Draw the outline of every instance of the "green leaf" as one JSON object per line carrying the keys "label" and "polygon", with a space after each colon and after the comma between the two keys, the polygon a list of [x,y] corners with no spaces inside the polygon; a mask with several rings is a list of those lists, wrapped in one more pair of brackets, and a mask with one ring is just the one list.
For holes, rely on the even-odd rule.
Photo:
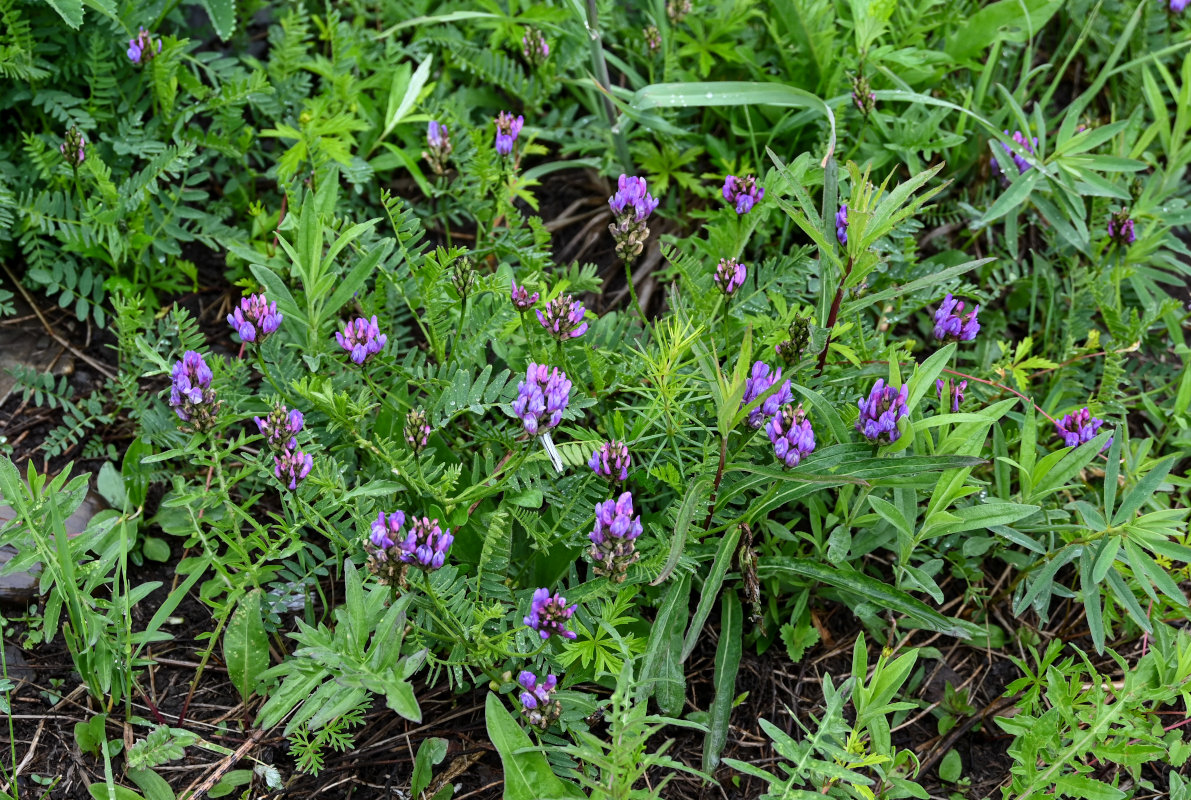
{"label": "green leaf", "polygon": [[431,783],[433,766],[442,762],[446,755],[448,747],[447,739],[432,737],[422,741],[417,750],[411,783],[410,794],[412,798],[420,798],[421,794]]}
{"label": "green leaf", "polygon": [[509,712],[496,694],[490,693],[486,700],[485,712],[487,733],[500,756],[504,772],[504,800],[579,800],[584,797],[578,788],[559,779],[552,771],[544,754],[533,748],[533,742]]}
{"label": "green leaf", "polygon": [[66,24],[75,30],[79,29],[83,21],[84,16],[84,12],[82,0],[46,0],[47,4],[51,6],[61,17]]}
{"label": "green leaf", "polygon": [[1120,506],[1112,517],[1112,525],[1117,526],[1131,519],[1136,512],[1154,493],[1166,478],[1176,458],[1172,456],[1160,462],[1135,485],[1123,498]]}
{"label": "green leaf", "polygon": [[758,574],[763,577],[782,577],[797,576],[825,583],[847,594],[855,595],[871,601],[880,606],[905,615],[924,628],[955,637],[966,639],[982,632],[980,628],[964,621],[947,617],[905,592],[890,586],[864,574],[848,568],[833,568],[810,559],[775,557],[768,557],[760,560]]}
{"label": "green leaf", "polygon": [[143,769],[129,769],[127,775],[143,792],[147,800],[175,800],[176,796],[167,782],[154,771]]}
{"label": "green leaf", "polygon": [[255,589],[241,599],[230,619],[224,634],[223,647],[225,661],[230,679],[245,702],[253,694],[258,676],[269,666],[268,641],[261,614],[261,590]]}
{"label": "green leaf", "polygon": [[1124,791],[1088,777],[1071,774],[1059,776],[1055,779],[1056,795],[1062,794],[1081,800],[1122,800],[1128,796]]}
{"label": "green leaf", "polygon": [[142,552],[145,558],[158,563],[164,563],[169,561],[170,555],[170,549],[168,544],[161,538],[150,536],[145,536],[142,540]]}
{"label": "green leaf", "polygon": [[128,788],[116,785],[109,785],[102,783],[93,783],[88,786],[88,791],[95,800],[146,800],[143,796],[136,792]]}
{"label": "green leaf", "polygon": [[720,636],[715,656],[714,677],[715,694],[709,712],[702,763],[705,773],[713,773],[720,760],[720,756],[727,741],[730,716],[735,693],[736,677],[742,654],[742,626],[743,616],[740,602],[734,589],[723,594]]}
{"label": "green leaf", "polygon": [[[687,534],[697,507],[706,501],[704,494],[709,478],[703,477],[696,480],[690,485],[677,514],[673,538],[667,560],[658,576],[650,585],[657,586],[664,582],[674,570],[680,559],[686,542]],[[532,507],[540,507],[540,503]]]}
{"label": "green leaf", "polygon": [[951,749],[944,757],[939,765],[938,772],[940,780],[949,783],[957,783],[962,776],[962,760],[958,751]]}
{"label": "green leaf", "polygon": [[198,0],[207,11],[213,27],[220,38],[226,41],[235,30],[236,23],[235,0]]}
{"label": "green leaf", "polygon": [[722,536],[714,557],[712,568],[701,588],[699,601],[689,627],[681,655],[681,661],[685,662],[695,647],[705,622],[717,597],[726,573],[730,567],[735,553],[741,530],[739,526],[735,526]]}
{"label": "green leaf", "polygon": [[100,469],[97,477],[96,486],[98,492],[111,507],[118,509],[123,509],[125,505],[126,495],[123,476],[113,463],[105,462]]}
{"label": "green leaf", "polygon": [[1046,23],[1062,5],[1062,0],[1002,0],[986,6],[970,16],[948,40],[947,53],[955,59],[966,60],[976,56],[996,41],[1022,42],[1038,34]]}
{"label": "green leaf", "polygon": [[690,575],[684,575],[681,579],[671,584],[664,598],[651,630],[640,678],[650,687],[644,694],[645,699],[653,693],[662,712],[673,715],[681,712],[685,689],[685,683],[681,660],[682,632],[686,626],[688,615],[690,584]]}

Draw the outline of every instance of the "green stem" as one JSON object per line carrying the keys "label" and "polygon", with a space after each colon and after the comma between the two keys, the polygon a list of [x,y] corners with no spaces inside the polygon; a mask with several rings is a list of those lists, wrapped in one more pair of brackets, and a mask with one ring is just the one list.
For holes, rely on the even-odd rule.
{"label": "green stem", "polygon": [[636,293],[632,272],[632,258],[625,258],[625,268],[626,282],[631,298],[633,307],[636,311],[643,324],[646,318]]}
{"label": "green stem", "polygon": [[598,27],[598,16],[596,0],[586,0],[586,24],[589,40],[592,63],[596,78],[599,84],[603,102],[602,107],[603,115],[611,133],[620,165],[625,173],[631,173],[633,168],[625,137],[617,122],[617,113],[611,98],[611,87],[608,69],[602,46],[602,39]]}

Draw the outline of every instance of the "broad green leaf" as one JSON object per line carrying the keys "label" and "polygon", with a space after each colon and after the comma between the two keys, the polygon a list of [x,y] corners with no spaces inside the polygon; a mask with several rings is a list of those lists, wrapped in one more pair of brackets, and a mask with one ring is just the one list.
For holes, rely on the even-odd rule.
{"label": "broad green leaf", "polygon": [[147,769],[129,769],[127,775],[143,792],[147,800],[175,800],[176,796],[167,782],[157,773]]}
{"label": "broad green leaf", "polygon": [[660,708],[667,714],[680,713],[685,685],[681,661],[682,630],[687,626],[690,586],[690,575],[685,575],[669,587],[651,629],[640,677],[648,686],[645,696],[654,695]]}
{"label": "broad green leaf", "polygon": [[576,787],[561,780],[553,773],[544,754],[533,748],[533,744],[529,737],[508,711],[498,696],[491,693],[486,698],[485,712],[487,732],[490,740],[500,756],[504,772],[504,800],[579,800],[585,796]]}
{"label": "broad green leaf", "polygon": [[833,568],[810,559],[774,557],[760,559],[758,573],[763,577],[802,577],[828,584],[846,594],[854,595],[871,601],[880,606],[905,615],[922,627],[944,634],[965,639],[982,632],[978,627],[964,621],[947,617],[905,592],[895,588],[864,574],[848,568]]}
{"label": "broad green leaf", "polygon": [[655,586],[664,582],[670,575],[680,560],[686,541],[688,532],[697,508],[702,504],[706,503],[707,499],[704,494],[708,481],[705,476],[696,480],[690,485],[678,511],[674,532],[668,557],[666,562],[658,576],[651,584]]}
{"label": "broad green leaf", "polygon": [[410,795],[414,798],[420,798],[422,793],[431,783],[433,776],[432,771],[434,766],[442,762],[447,753],[448,743],[446,739],[435,737],[430,737],[422,741],[418,748],[411,780]]}
{"label": "broad green leaf", "polygon": [[236,26],[236,17],[235,0],[198,0],[207,11],[213,27],[220,38],[225,41],[234,33]]}
{"label": "broad green leaf", "polygon": [[1044,25],[1062,5],[1062,0],[1001,0],[982,8],[967,18],[966,22],[948,39],[946,49],[948,54],[954,58],[963,61],[975,57],[996,41],[1022,42],[1038,35]]}
{"label": "broad green leaf", "polygon": [[61,17],[66,24],[72,28],[78,30],[82,24],[84,16],[83,0],[45,0]]}
{"label": "broad green leaf", "polygon": [[735,697],[736,677],[742,654],[742,639],[743,617],[741,604],[734,589],[730,589],[723,594],[720,634],[715,657],[713,682],[715,687],[715,693],[709,710],[702,763],[704,771],[711,774],[718,765],[722,751],[727,741],[732,704]]}
{"label": "broad green leaf", "polygon": [[263,625],[261,609],[261,593],[259,589],[254,589],[242,598],[230,618],[224,633],[223,650],[229,677],[245,701],[252,696],[258,678],[269,666],[268,638]]}
{"label": "broad green leaf", "polygon": [[681,654],[681,661],[685,662],[695,647],[705,622],[717,597],[726,573],[730,567],[735,553],[741,530],[739,526],[734,526],[722,536],[713,559],[712,567],[700,590],[698,603],[690,624]]}

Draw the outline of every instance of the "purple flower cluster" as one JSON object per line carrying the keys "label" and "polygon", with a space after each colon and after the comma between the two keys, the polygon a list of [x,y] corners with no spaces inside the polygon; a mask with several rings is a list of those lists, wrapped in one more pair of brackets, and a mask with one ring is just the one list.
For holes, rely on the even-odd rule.
{"label": "purple flower cluster", "polygon": [[608,226],[616,243],[616,253],[621,259],[628,260],[634,258],[640,254],[649,235],[649,229],[646,223],[649,216],[658,206],[660,201],[649,194],[647,184],[644,178],[620,174],[617,191],[609,199],[609,206],[616,220]]}
{"label": "purple flower cluster", "polygon": [[[1001,147],[1007,155],[1011,157],[1017,169],[1019,174],[1023,174],[1032,167],[1023,155],[1016,151],[1008,145],[1001,143]],[[1013,141],[1030,154],[1034,155],[1038,146],[1038,138],[1034,137],[1029,141],[1021,131],[1015,131],[1012,136]],[[992,162],[993,172],[1000,177],[1002,183],[1008,185],[1008,180],[1001,165],[997,159],[993,157]],[[1009,130],[1004,130],[1005,135],[1009,136]]]}
{"label": "purple flower cluster", "polygon": [[511,287],[510,298],[513,305],[519,312],[523,312],[534,306],[538,301],[540,296],[538,292],[534,292],[531,294],[525,286],[518,286],[514,279],[511,283]]}
{"label": "purple flower cluster", "polygon": [[533,592],[530,611],[523,621],[525,625],[539,633],[541,639],[545,640],[554,634],[566,639],[575,639],[577,634],[566,627],[577,608],[576,604],[567,606],[564,597],[557,593],[552,594],[548,588],[539,588]]}
{"label": "purple flower cluster", "polygon": [[[1067,447],[1076,447],[1094,439],[1103,425],[1104,420],[1091,416],[1089,409],[1085,407],[1076,412],[1065,415],[1056,424],[1057,433]],[[1113,440],[1110,436],[1101,449],[1107,449],[1111,444]]]}
{"label": "purple flower cluster", "polygon": [[[747,406],[781,380],[782,372],[781,367],[773,370],[764,362],[756,360],[751,369],[750,375],[746,382],[745,391],[741,401],[740,408]],[[790,383],[787,379],[778,390],[765,399],[763,403],[750,411],[747,418],[749,426],[755,429],[760,429],[767,419],[774,416],[783,405],[794,402]]]}
{"label": "purple flower cluster", "polygon": [[536,28],[527,28],[522,40],[522,54],[528,64],[535,69],[541,66],[549,57],[550,49],[542,32]]}
{"label": "purple flower cluster", "polygon": [[513,117],[511,113],[502,111],[495,120],[496,129],[495,146],[496,152],[503,157],[508,157],[512,154],[515,142],[524,124],[524,118],[520,115]]}
{"label": "purple flower cluster", "polygon": [[558,678],[553,674],[549,674],[540,682],[535,674],[529,671],[523,671],[518,674],[517,682],[524,689],[519,696],[523,711],[529,723],[543,730],[547,729],[561,715],[561,704],[552,698],[557,688]]}
{"label": "purple flower cluster", "polygon": [[957,300],[949,292],[934,316],[935,323],[934,330],[934,336],[941,341],[971,341],[975,339],[980,329],[977,317],[980,304],[976,304],[966,316],[962,315],[966,304],[962,301]]}
{"label": "purple flower cluster", "polygon": [[594,451],[587,465],[599,476],[611,482],[623,482],[627,480],[629,470],[631,466],[631,457],[626,443],[619,441],[610,441],[604,443]]}
{"label": "purple flower cluster", "polygon": [[643,39],[650,52],[655,52],[660,49],[662,43],[660,31],[655,25],[649,25],[644,28],[642,32]]}
{"label": "purple flower cluster", "polygon": [[908,386],[904,385],[898,390],[891,386],[886,386],[883,379],[878,379],[867,399],[858,401],[860,414],[856,424],[856,429],[872,442],[879,444],[888,444],[898,440],[901,434],[896,422],[907,414]]}
{"label": "purple flower cluster", "polygon": [[419,453],[427,446],[431,429],[425,411],[420,408],[416,408],[407,413],[404,430],[404,437],[407,444],[415,455]]}
{"label": "purple flower cluster", "polygon": [[747,267],[733,258],[719,260],[714,276],[714,283],[726,297],[730,298],[744,282],[747,276]]}
{"label": "purple flower cluster", "polygon": [[562,295],[546,303],[545,311],[536,310],[537,317],[540,323],[550,335],[559,341],[579,337],[587,330],[588,324],[583,320],[586,312],[581,301],[575,300],[572,295]]}
{"label": "purple flower cluster", "polygon": [[872,91],[868,80],[862,75],[857,75],[852,78],[852,99],[854,104],[861,113],[866,116],[870,114],[875,108],[877,100],[876,94]]}
{"label": "purple flower cluster", "polygon": [[666,7],[666,13],[672,25],[676,25],[682,21],[692,10],[692,5],[691,0],[668,0]]}
{"label": "purple flower cluster", "polygon": [[275,462],[275,474],[291,491],[296,489],[297,483],[305,478],[311,470],[313,465],[312,455],[296,449],[285,449],[280,456],[274,456]]}
{"label": "purple flower cluster", "polygon": [[420,568],[427,571],[438,570],[445,562],[445,558],[454,538],[449,529],[442,529],[437,519],[421,518],[414,517],[410,525],[406,527],[406,514],[398,510],[387,514],[382,511],[371,525],[370,536],[371,554],[377,562],[391,561]]}
{"label": "purple flower cluster", "polygon": [[566,375],[556,368],[530,363],[527,369],[526,380],[518,383],[518,395],[511,405],[516,416],[521,419],[526,432],[531,435],[537,435],[557,426],[561,420],[563,412],[569,404],[571,384]]}
{"label": "purple flower cluster", "polygon": [[297,446],[297,441],[295,435],[303,429],[304,423],[304,416],[298,409],[288,410],[285,405],[276,405],[266,418],[254,417],[254,421],[258,427],[260,433],[266,437],[266,441],[269,447],[276,450],[294,450]]}
{"label": "purple flower cluster", "polygon": [[350,355],[351,362],[361,365],[374,355],[380,352],[387,342],[387,336],[379,331],[377,316],[373,315],[370,320],[361,317],[348,322],[343,331],[336,334],[337,343]]}
{"label": "purple flower cluster", "polygon": [[764,188],[758,185],[755,177],[751,175],[740,178],[732,175],[728,175],[723,185],[722,194],[725,200],[735,207],[736,212],[739,216],[748,213],[764,196],[765,192]]}
{"label": "purple flower cluster", "polygon": [[448,160],[453,148],[448,127],[444,124],[432,120],[428,123],[427,136],[427,151],[422,154],[435,173],[441,176],[445,171]]}
{"label": "purple flower cluster", "polygon": [[842,246],[847,246],[848,209],[847,204],[843,203],[835,216],[835,223],[837,239]]}
{"label": "purple flower cluster", "polygon": [[1187,7],[1189,0],[1170,0],[1169,7],[1170,12],[1175,14],[1182,13]]}
{"label": "purple flower cluster", "polygon": [[86,154],[85,149],[87,144],[84,136],[77,128],[72,126],[67,132],[64,139],[59,148],[60,152],[67,164],[76,169],[85,161]]}
{"label": "purple flower cluster", "polygon": [[939,378],[936,382],[937,395],[941,404],[945,404],[948,398],[950,398],[952,412],[957,413],[964,399],[964,395],[967,387],[967,380],[962,380],[953,385],[948,381]]}
{"label": "purple flower cluster", "polygon": [[590,555],[595,563],[594,570],[597,575],[607,576],[615,583],[623,582],[629,566],[640,557],[634,543],[643,530],[639,516],[633,517],[633,500],[631,492],[626,491],[616,500],[610,499],[595,506],[595,525],[588,537],[592,543]]}
{"label": "purple flower cluster", "polygon": [[137,36],[129,40],[127,55],[132,63],[141,64],[151,59],[162,51],[162,42],[159,38],[154,40],[144,27],[140,27]]}
{"label": "purple flower cluster", "polygon": [[213,426],[218,405],[214,390],[210,387],[214,375],[202,355],[194,351],[186,351],[182,359],[176,362],[171,372],[172,383],[169,405],[173,407],[178,417],[196,430],[204,430]]}
{"label": "purple flower cluster", "polygon": [[1124,247],[1130,245],[1136,241],[1134,223],[1127,210],[1122,209],[1110,215],[1107,225],[1107,233],[1110,239],[1119,246]]}
{"label": "purple flower cluster", "polygon": [[774,448],[775,456],[790,468],[796,467],[804,457],[810,454],[815,448],[815,443],[813,429],[802,407],[789,404],[782,407],[781,412],[772,418],[765,429]]}
{"label": "purple flower cluster", "polygon": [[242,298],[238,307],[227,318],[227,323],[235,329],[242,342],[249,343],[257,341],[259,329],[261,339],[276,331],[279,327],[284,316],[278,312],[276,303],[267,301],[266,296],[262,293]]}

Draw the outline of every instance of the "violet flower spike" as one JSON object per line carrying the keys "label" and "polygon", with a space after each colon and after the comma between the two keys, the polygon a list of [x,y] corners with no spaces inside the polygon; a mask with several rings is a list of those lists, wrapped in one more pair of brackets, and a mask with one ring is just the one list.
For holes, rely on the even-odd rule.
{"label": "violet flower spike", "polygon": [[336,338],[341,348],[350,354],[351,361],[358,365],[362,365],[373,356],[381,351],[387,342],[387,336],[379,331],[377,316],[373,315],[370,320],[361,317],[348,322],[342,332],[336,334]]}
{"label": "violet flower spike", "polygon": [[847,245],[848,208],[847,203],[843,203],[835,216],[835,222],[837,239],[842,247]]}
{"label": "violet flower spike", "polygon": [[[745,391],[741,401],[740,408],[747,406],[767,391],[781,379],[782,371],[780,367],[773,371],[765,362],[755,361],[746,382]],[[777,391],[766,398],[762,404],[749,412],[747,422],[751,428],[758,429],[762,427],[768,418],[773,417],[783,405],[794,402],[790,381],[786,380]]]}
{"label": "violet flower spike", "polygon": [[429,436],[432,430],[424,410],[420,408],[410,410],[406,416],[404,431],[404,437],[407,444],[415,455],[419,454],[428,444]]}
{"label": "violet flower spike", "polygon": [[751,175],[740,178],[729,174],[725,180],[722,190],[723,198],[734,206],[737,214],[742,215],[748,213],[764,196],[765,192],[764,188],[758,185],[755,177]]}
{"label": "violet flower spike", "polygon": [[608,226],[616,244],[616,254],[622,259],[626,261],[639,256],[649,235],[647,219],[658,206],[660,201],[649,194],[645,178],[620,174],[617,191],[609,198],[609,206],[615,218],[614,222]]}
{"label": "violet flower spike", "polygon": [[610,499],[595,506],[595,526],[588,537],[592,544],[590,555],[594,563],[594,572],[598,575],[606,576],[615,583],[623,582],[629,566],[640,558],[634,543],[643,530],[639,516],[633,517],[632,493],[627,491],[614,500]]}
{"label": "violet flower spike", "polygon": [[[1076,447],[1094,439],[1104,424],[1104,420],[1091,416],[1089,409],[1085,407],[1078,411],[1066,415],[1056,422],[1056,430],[1058,435],[1067,447]],[[1112,443],[1113,437],[1109,437],[1101,449],[1103,453]]]}
{"label": "violet flower spike", "polygon": [[556,368],[530,363],[527,369],[526,380],[518,383],[518,397],[511,403],[514,414],[521,420],[526,432],[532,436],[541,434],[557,426],[561,421],[563,411],[567,408],[572,384],[564,373]]}
{"label": "violet flower spike", "polygon": [[541,682],[536,675],[529,671],[521,671],[517,678],[517,682],[523,689],[519,696],[522,710],[530,724],[545,731],[561,714],[561,703],[553,698],[558,682],[557,676],[549,673]]}
{"label": "violet flower spike", "polygon": [[370,524],[370,544],[380,552],[382,559],[387,556],[386,551],[396,546],[398,542],[404,541],[406,537],[402,530],[406,518],[403,511],[399,510],[387,514],[383,511],[378,513],[378,518]]}
{"label": "violet flower spike", "polygon": [[747,267],[743,264],[738,262],[733,258],[721,260],[717,266],[714,276],[714,283],[727,298],[731,297],[743,284],[747,276]]}
{"label": "violet flower spike", "polygon": [[1107,225],[1107,233],[1111,241],[1120,247],[1126,247],[1136,241],[1134,223],[1127,210],[1122,209],[1110,215]]}
{"label": "violet flower spike", "polygon": [[270,448],[277,450],[294,450],[297,446],[296,434],[304,428],[304,416],[298,409],[288,410],[285,405],[277,405],[265,418],[253,417],[260,433],[266,437],[266,442]]}
{"label": "violet flower spike", "polygon": [[528,289],[524,286],[518,286],[514,279],[511,283],[510,299],[515,308],[520,312],[524,312],[531,308],[538,302],[540,295],[538,292],[529,293]]}
{"label": "violet flower spike", "polygon": [[587,330],[588,324],[584,321],[585,309],[581,302],[574,299],[572,295],[563,295],[546,303],[545,312],[537,309],[536,314],[540,323],[552,337],[561,342],[567,339],[578,338]]}
{"label": "violet flower spike", "polygon": [[432,120],[428,123],[427,134],[427,143],[428,149],[422,155],[431,166],[432,170],[438,175],[442,175],[446,168],[449,157],[453,149],[447,125]]}
{"label": "violet flower spike", "polygon": [[171,372],[171,391],[169,403],[179,418],[184,422],[188,423],[196,430],[203,430],[213,426],[218,408],[214,391],[211,387],[213,374],[202,355],[194,351],[186,351],[182,359],[176,362]]}
{"label": "violet flower spike", "polygon": [[1182,13],[1187,7],[1189,0],[1170,0],[1169,7],[1170,12],[1177,14]]}
{"label": "violet flower spike", "polygon": [[522,40],[522,51],[525,61],[533,68],[538,68],[549,58],[550,49],[543,34],[539,29],[531,27],[527,28]]}
{"label": "violet flower spike", "polygon": [[276,303],[267,301],[264,292],[241,299],[239,307],[226,317],[228,324],[234,328],[244,344],[257,341],[257,332],[259,328],[262,340],[279,328],[283,315],[278,312]]}
{"label": "violet flower spike", "polygon": [[437,519],[419,518],[415,517],[404,539],[397,543],[396,559],[402,562],[429,571],[438,570],[445,562],[445,558],[454,538],[449,529],[442,529]]}
{"label": "violet flower spike", "polygon": [[[1006,144],[1000,143],[1001,148],[1012,160],[1017,169],[1019,174],[1023,174],[1031,168],[1029,161],[1021,154]],[[1029,141],[1021,131],[1015,131],[1012,136],[1012,140],[1028,153],[1034,155],[1038,146],[1038,138],[1034,137]],[[997,175],[1003,185],[1008,185],[1009,181],[998,159],[994,157],[991,162],[993,173]],[[1005,135],[1009,136],[1009,130],[1004,130]]]}
{"label": "violet flower spike", "polygon": [[631,464],[631,457],[626,443],[619,441],[610,441],[604,443],[593,452],[588,464],[595,474],[611,482],[626,482]]}
{"label": "violet flower spike", "polygon": [[162,39],[154,40],[142,25],[139,29],[137,36],[129,40],[129,44],[126,54],[132,63],[139,64],[151,59],[162,51]]}
{"label": "violet flower spike", "polygon": [[782,407],[781,412],[773,417],[766,426],[766,431],[774,448],[775,456],[789,468],[795,467],[815,449],[815,443],[813,429],[802,407],[789,404]]}
{"label": "violet flower spike", "polygon": [[967,380],[963,380],[956,384],[952,385],[949,381],[945,381],[941,378],[936,381],[937,395],[941,405],[945,404],[948,398],[950,398],[952,413],[958,413],[960,405],[963,401],[965,392],[967,387]]}
{"label": "violet flower spike", "polygon": [[85,149],[87,144],[84,136],[76,127],[72,126],[65,135],[64,140],[59,147],[60,152],[67,164],[76,170],[85,160],[86,154]]}
{"label": "violet flower spike", "polygon": [[650,52],[655,52],[659,50],[662,43],[660,31],[655,25],[649,25],[644,28],[642,32],[642,36],[645,43]]}
{"label": "violet flower spike", "polygon": [[904,385],[898,390],[891,386],[886,386],[883,379],[878,379],[868,397],[857,402],[860,412],[855,428],[874,444],[888,444],[896,441],[902,436],[896,422],[907,414],[908,385]]}
{"label": "violet flower spike", "polygon": [[287,449],[282,452],[281,457],[275,456],[275,474],[283,483],[287,483],[288,487],[291,491],[295,490],[298,482],[304,479],[312,469],[313,460],[311,455],[298,450]]}
{"label": "violet flower spike", "polygon": [[503,157],[509,157],[512,153],[516,139],[524,124],[524,119],[521,114],[514,118],[510,113],[502,111],[498,115],[495,121],[496,129],[495,148],[497,153]]}
{"label": "violet flower spike", "polygon": [[551,594],[549,588],[539,588],[533,592],[530,611],[523,621],[525,625],[539,633],[541,639],[546,640],[553,634],[566,639],[574,640],[578,634],[565,628],[577,609],[577,604],[567,605],[564,597],[557,593]]}
{"label": "violet flower spike", "polygon": [[973,341],[981,329],[977,317],[979,309],[979,304],[975,305],[967,315],[963,315],[965,303],[954,298],[949,292],[934,315],[935,324],[934,329],[934,336],[941,341]]}

